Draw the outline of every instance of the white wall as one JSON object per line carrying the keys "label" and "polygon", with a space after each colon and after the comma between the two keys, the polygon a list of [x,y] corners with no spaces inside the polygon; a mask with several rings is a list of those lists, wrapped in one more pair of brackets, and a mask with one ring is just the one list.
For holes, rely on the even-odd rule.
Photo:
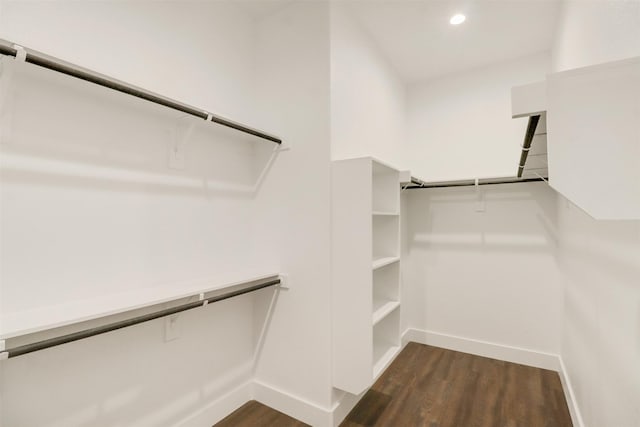
{"label": "white wall", "polygon": [[372,156],[391,164],[399,168],[406,168],[407,162],[405,149],[406,141],[406,97],[404,84],[396,72],[369,37],[351,16],[343,4],[335,2],[331,4],[331,153],[333,160],[365,156]]}
{"label": "white wall", "polygon": [[[281,135],[295,147],[269,163],[273,143],[245,141],[239,134],[200,122],[186,145],[186,169],[168,169],[168,151],[192,121],[161,108],[44,71],[15,70],[9,104],[4,105],[2,118],[1,255],[2,310],[15,311],[105,295],[163,283],[210,277],[214,284],[228,277],[250,277],[262,271],[288,271],[295,288],[280,295],[270,318],[266,308],[274,292],[231,300],[181,315],[182,337],[165,344],[162,319],[0,363],[1,424],[13,426],[120,426],[173,425],[204,412],[192,425],[210,425],[216,421],[206,407],[254,376],[253,355],[258,352],[257,378],[300,398],[326,406],[330,399],[329,370],[329,256],[328,9],[321,5],[301,4],[256,26],[252,18],[229,3],[157,2],[4,2],[0,36]],[[269,164],[266,177],[256,193],[251,192],[259,174]]]}
{"label": "white wall", "polygon": [[596,221],[558,194],[558,211],[560,235],[559,261],[566,278],[565,287],[562,350],[561,355],[574,391],[579,409],[586,427],[607,426],[637,427],[640,415],[640,221]]}
{"label": "white wall", "polygon": [[[586,427],[607,426],[637,426],[640,419],[640,263],[640,221],[596,221],[562,197],[558,195],[559,241],[559,259],[565,278],[564,323],[561,355],[576,397],[576,402]],[[553,53],[554,72],[640,55],[640,2],[634,1],[566,1],[558,26]]]}
{"label": "white wall", "polygon": [[[256,199],[256,229],[255,244],[261,256],[257,263],[278,265],[281,271],[289,275],[291,289],[280,294],[256,371],[256,379],[259,383],[280,391],[280,395],[273,394],[264,402],[312,425],[321,425],[315,415],[329,411],[331,386],[330,367],[330,177],[329,82],[329,5],[322,2],[297,2],[266,18],[257,25],[257,68],[261,74],[256,90],[259,95],[258,108],[291,145],[291,149],[280,154]],[[291,404],[290,396],[300,400]]]}
{"label": "white wall", "polygon": [[559,353],[562,309],[562,283],[555,260],[556,244],[556,201],[554,192],[544,183],[529,183],[481,187],[483,212],[477,211],[479,197],[473,187],[449,188],[405,191],[406,209],[402,216],[406,223],[402,266],[404,293],[410,297],[403,300],[403,310],[408,319],[407,326],[440,334],[525,349],[530,351],[555,354]]}
{"label": "white wall", "polygon": [[490,177],[514,176],[517,171],[517,164],[527,122],[526,118],[512,120],[510,90],[514,86],[543,80],[549,67],[549,54],[542,53],[537,55],[464,72],[413,85],[408,88],[408,145],[407,153],[409,168],[414,175],[422,179],[435,181]]}
{"label": "white wall", "polygon": [[565,0],[562,5],[560,16],[557,24],[552,53],[554,71],[560,71],[628,58],[640,55],[640,1],[634,0]]}
{"label": "white wall", "polygon": [[214,5],[181,3],[177,1],[158,2],[152,6],[146,2],[128,2],[98,1],[85,4],[72,1],[36,1],[28,2],[4,0],[0,4],[0,37],[12,41],[161,94],[241,121],[250,119],[246,102],[251,96],[251,85],[247,84],[254,72],[248,50],[252,48],[253,34],[250,17],[229,2],[218,2]]}

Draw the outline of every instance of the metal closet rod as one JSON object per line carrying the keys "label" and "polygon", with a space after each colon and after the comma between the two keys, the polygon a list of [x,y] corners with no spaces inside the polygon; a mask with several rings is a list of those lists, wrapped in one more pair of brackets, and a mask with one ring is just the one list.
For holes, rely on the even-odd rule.
{"label": "metal closet rod", "polygon": [[[458,181],[438,182],[431,182],[431,183],[420,181],[420,184],[414,183],[417,185],[405,187],[407,189],[418,189],[439,188],[456,187],[475,186],[476,184],[475,180],[462,180]],[[478,179],[478,185],[508,184],[527,182],[544,182],[543,178],[491,178],[489,179]]]}
{"label": "metal closet rod", "polygon": [[24,48],[16,48],[14,43],[0,39],[0,54],[20,59],[24,56],[25,62],[35,65],[70,76],[148,101],[209,121],[279,144],[283,143],[280,138],[264,132],[196,108],[153,93],[137,87],[100,74],[32,50]]}
{"label": "metal closet rod", "polygon": [[522,149],[517,175],[519,179],[522,176],[524,170],[531,144],[535,135],[535,131],[537,127],[540,117],[540,115],[534,115],[529,117],[528,123],[523,144]]}
{"label": "metal closet rod", "polygon": [[[113,331],[174,314],[200,307],[237,296],[280,284],[281,280],[276,276],[274,276],[257,282],[259,283],[241,289],[227,292],[194,302],[188,303],[127,319],[84,330],[28,344],[7,349],[0,353],[0,359],[11,358],[83,339]],[[254,283],[254,281],[248,283]]]}
{"label": "metal closet rod", "polygon": [[[425,185],[426,183],[423,181],[414,177],[411,177],[411,184],[413,184],[421,187]],[[411,188],[410,186],[409,188]]]}

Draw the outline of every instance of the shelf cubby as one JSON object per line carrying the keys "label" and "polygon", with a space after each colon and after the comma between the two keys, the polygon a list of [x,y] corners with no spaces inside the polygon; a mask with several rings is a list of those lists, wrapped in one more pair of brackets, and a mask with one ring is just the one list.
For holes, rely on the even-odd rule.
{"label": "shelf cubby", "polygon": [[372,223],[373,249],[372,248],[373,259],[377,259],[391,257],[397,257],[399,253],[399,216],[373,216]]}
{"label": "shelf cubby", "polygon": [[400,349],[399,303],[395,309],[373,326],[373,369],[372,373],[374,380],[386,369]]}

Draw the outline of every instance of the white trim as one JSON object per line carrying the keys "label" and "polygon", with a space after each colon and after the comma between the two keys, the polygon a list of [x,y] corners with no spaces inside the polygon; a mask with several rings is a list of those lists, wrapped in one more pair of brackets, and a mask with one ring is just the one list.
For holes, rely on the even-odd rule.
{"label": "white trim", "polygon": [[262,382],[255,380],[253,383],[253,399],[261,403],[303,422],[311,425],[315,427],[333,427],[333,408],[324,408],[316,404],[298,397],[292,394]]}
{"label": "white trim", "polygon": [[218,422],[227,416],[247,402],[251,400],[252,396],[252,381],[247,381],[233,389],[224,395],[214,400],[210,403],[199,409],[173,425],[175,427],[209,427]]}
{"label": "white trim", "polygon": [[574,392],[570,380],[569,376],[563,361],[562,357],[559,357],[559,361],[560,367],[559,374],[568,408],[572,419],[573,427],[584,427],[584,424]]}
{"label": "white trim", "polygon": [[477,355],[539,368],[558,371],[560,367],[558,355],[527,349],[500,344],[451,335],[438,333],[431,331],[408,328],[402,336],[403,344],[410,341]]}
{"label": "white trim", "polygon": [[296,419],[316,427],[331,427],[338,426],[361,399],[366,391],[357,396],[346,392],[331,409],[325,408],[289,393],[278,389],[261,381],[253,380],[244,383],[179,421],[175,423],[172,427],[209,427],[218,422],[249,401],[255,400]]}
{"label": "white trim", "polygon": [[[314,427],[333,427],[339,425],[365,394],[367,390],[358,396],[345,392],[332,408],[326,408],[258,380],[246,382],[173,426],[178,427],[207,427],[219,421],[250,400],[255,400]],[[562,360],[558,355],[483,341],[418,329],[408,328],[402,335],[401,349],[409,342],[415,342],[529,366],[558,371],[574,427],[584,427],[584,425],[566,369]]]}
{"label": "white trim", "polygon": [[357,404],[364,395],[369,389],[369,388],[359,395],[354,395],[350,393],[345,392],[343,396],[337,402],[332,409],[333,426],[339,426],[346,417]]}

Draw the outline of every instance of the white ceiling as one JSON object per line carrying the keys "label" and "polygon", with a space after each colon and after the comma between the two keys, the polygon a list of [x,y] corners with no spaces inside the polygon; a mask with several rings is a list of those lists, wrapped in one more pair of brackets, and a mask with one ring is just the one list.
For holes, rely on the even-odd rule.
{"label": "white ceiling", "polygon": [[[383,53],[403,78],[410,83],[431,78],[445,74],[460,71],[520,57],[550,49],[560,2],[555,0],[469,0],[465,1],[439,0],[358,0],[346,2],[355,19],[371,37]],[[449,18],[456,13],[464,13],[468,19],[459,26],[449,25]]]}

